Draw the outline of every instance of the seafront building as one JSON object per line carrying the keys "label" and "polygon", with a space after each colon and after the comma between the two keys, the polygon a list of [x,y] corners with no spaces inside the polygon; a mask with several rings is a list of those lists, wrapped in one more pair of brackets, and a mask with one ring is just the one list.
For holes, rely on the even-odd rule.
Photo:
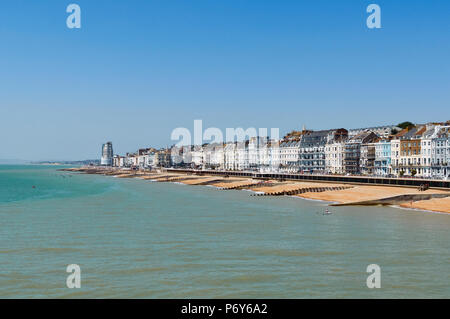
{"label": "seafront building", "polygon": [[421,167],[418,176],[427,178],[431,178],[432,176],[431,161],[432,163],[432,144],[433,136],[435,132],[435,126],[427,126],[427,130],[423,134],[421,140]]}
{"label": "seafront building", "polygon": [[[358,175],[369,170],[369,156],[371,161],[373,156],[371,150],[369,155],[368,143],[374,142],[379,138],[376,134],[370,131],[364,131],[349,139],[345,145],[344,156],[344,165],[345,173],[351,175]],[[361,159],[361,150],[363,150],[363,156]]]}
{"label": "seafront building", "polygon": [[307,132],[301,136],[300,144],[299,169],[300,173],[317,174],[325,174],[325,147],[329,134],[332,134],[332,132],[328,130],[323,130],[321,131],[311,131]]}
{"label": "seafront building", "polygon": [[280,143],[278,140],[270,139],[260,150],[260,159],[261,163],[260,164],[259,171],[263,173],[268,172],[279,172],[280,166]]}
{"label": "seafront building", "polygon": [[324,151],[325,155],[325,174],[344,174],[345,172],[344,160],[345,152],[345,141],[334,141],[334,142],[327,144]]}
{"label": "seafront building", "polygon": [[422,173],[421,166],[421,139],[422,135],[426,130],[426,126],[419,126],[412,128],[400,137],[400,147],[399,170],[399,175],[402,176],[406,175],[409,176],[414,176]]}
{"label": "seafront building", "polygon": [[113,158],[112,166],[117,167],[124,167],[126,166],[125,161],[126,163],[126,157],[118,155],[114,155]]}
{"label": "seafront building", "polygon": [[300,138],[297,139],[285,140],[280,143],[280,171],[287,173],[295,173],[299,172],[300,168],[299,166],[300,162],[300,155],[301,145]]}
{"label": "seafront building", "polygon": [[310,130],[293,131],[280,140],[271,140],[267,137],[251,137],[246,141],[185,146],[181,147],[173,146],[165,149],[143,148],[134,153],[128,153],[124,156],[112,155],[112,142],[105,143],[102,147],[102,164],[131,169],[190,168],[205,170],[218,170],[284,173],[360,175],[388,177],[413,177],[446,179],[450,178],[450,122],[410,125],[403,129],[392,125],[361,129],[337,129],[316,131]]}
{"label": "seafront building", "polygon": [[260,169],[267,164],[263,162],[263,156],[262,152],[264,152],[267,147],[266,148],[268,141],[268,137],[262,137],[256,136],[258,137],[252,137],[249,139],[248,148],[248,160],[249,170],[254,171],[260,171]]}
{"label": "seafront building", "polygon": [[250,166],[249,159],[248,146],[249,148],[249,141],[247,140],[248,141],[238,142],[235,151],[236,158],[237,170],[242,171],[249,170]]}
{"label": "seafront building", "polygon": [[126,167],[138,167],[138,157],[136,153],[127,153],[126,156]]}
{"label": "seafront building", "polygon": [[225,144],[224,151],[225,166],[225,170],[233,170],[233,171],[238,169],[237,162],[237,154],[236,150],[237,146],[237,142],[229,142]]}
{"label": "seafront building", "polygon": [[435,132],[432,137],[432,141],[431,146],[432,150],[431,165],[431,175],[435,178],[442,179],[450,177],[450,126],[439,126],[435,128]]}
{"label": "seafront building", "polygon": [[191,167],[196,169],[204,167],[203,166],[203,149],[201,145],[195,145],[191,146]]}
{"label": "seafront building", "polygon": [[202,159],[201,161],[204,168],[209,169],[221,170],[225,169],[224,149],[224,145],[220,143],[215,143],[211,144],[206,144],[202,146]]}
{"label": "seafront building", "polygon": [[112,143],[110,142],[108,142],[102,145],[102,154],[100,164],[103,166],[112,166],[113,162],[113,150]]}
{"label": "seafront building", "polygon": [[380,137],[383,138],[387,138],[391,135],[393,135],[393,132],[397,131],[401,131],[401,128],[398,127],[394,125],[389,125],[387,126],[381,126],[364,128],[352,129],[348,130],[348,134],[350,138],[352,138],[357,135],[364,132],[369,131],[374,133]]}
{"label": "seafront building", "polygon": [[156,152],[155,154],[154,163],[154,167],[165,168],[173,167],[172,166],[172,162],[171,149],[167,148],[168,149],[163,149]]}
{"label": "seafront building", "polygon": [[[399,165],[400,161],[400,138],[397,134],[390,142],[391,146],[391,163],[390,170],[392,175],[398,177],[400,173]],[[402,132],[398,133],[401,134]]]}
{"label": "seafront building", "polygon": [[156,153],[155,151],[151,151],[146,155],[145,160],[145,166],[143,167],[148,168],[154,167]]}
{"label": "seafront building", "polygon": [[374,175],[374,165],[376,156],[375,153],[375,144],[377,143],[371,142],[367,143],[361,144],[360,153],[360,164],[359,162],[360,168],[360,173],[363,175]]}
{"label": "seafront building", "polygon": [[374,175],[383,177],[390,176],[391,174],[391,142],[388,138],[384,138],[375,143],[374,144],[375,150],[374,171]]}
{"label": "seafront building", "polygon": [[348,130],[342,128],[332,131],[329,135],[328,133],[327,142],[324,148],[325,164],[325,174],[344,174],[345,172],[344,160],[345,154],[345,145],[348,139]]}

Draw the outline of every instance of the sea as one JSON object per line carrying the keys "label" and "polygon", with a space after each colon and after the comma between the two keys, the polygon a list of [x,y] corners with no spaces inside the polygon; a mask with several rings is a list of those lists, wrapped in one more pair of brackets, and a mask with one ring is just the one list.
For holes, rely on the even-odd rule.
{"label": "sea", "polygon": [[[331,215],[323,215],[328,203],[291,197],[251,196],[250,192],[218,189],[202,186],[194,186],[57,171],[64,166],[21,165],[0,165],[0,298],[450,298],[450,215],[388,207],[330,207]],[[66,267],[74,264],[79,266],[80,288],[69,288],[67,282],[72,273]],[[376,274],[380,288],[368,288],[367,280],[372,282]],[[380,266],[375,274],[369,264]]]}

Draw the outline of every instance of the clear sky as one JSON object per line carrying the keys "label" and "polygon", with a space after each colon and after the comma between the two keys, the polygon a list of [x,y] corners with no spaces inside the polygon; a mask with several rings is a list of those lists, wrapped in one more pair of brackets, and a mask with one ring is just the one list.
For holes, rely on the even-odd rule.
{"label": "clear sky", "polygon": [[[419,1],[297,0],[141,0],[39,0],[2,0],[0,4],[0,159],[51,160],[99,158],[101,143],[112,140],[115,152],[123,153],[147,146],[161,147],[173,144],[169,136],[175,127],[192,128],[194,119],[202,119],[204,127],[279,127],[282,133],[305,125],[309,129],[350,128],[396,123],[406,120],[417,122],[450,120],[450,0]],[[66,28],[66,6],[76,2],[82,9],[82,28],[78,30]],[[382,29],[372,31],[366,27],[366,8],[372,2],[381,6]]]}

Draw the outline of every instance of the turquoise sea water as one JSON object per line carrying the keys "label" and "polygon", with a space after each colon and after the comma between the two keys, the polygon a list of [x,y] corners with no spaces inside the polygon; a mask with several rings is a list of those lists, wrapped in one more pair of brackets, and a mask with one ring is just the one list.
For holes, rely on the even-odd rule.
{"label": "turquoise sea water", "polygon": [[[222,191],[209,187],[184,185],[61,172],[56,167],[36,166],[0,166],[0,298],[49,297],[78,298],[245,298],[401,298],[406,297],[429,298],[450,298],[449,250],[450,246],[450,215],[380,207],[341,207],[332,209],[334,215],[326,216],[317,213],[325,210],[325,203],[287,197],[252,197],[246,191]],[[366,266],[377,263],[381,268],[381,289],[368,289],[366,285]],[[66,266],[77,263],[81,268],[81,289],[66,288]]]}

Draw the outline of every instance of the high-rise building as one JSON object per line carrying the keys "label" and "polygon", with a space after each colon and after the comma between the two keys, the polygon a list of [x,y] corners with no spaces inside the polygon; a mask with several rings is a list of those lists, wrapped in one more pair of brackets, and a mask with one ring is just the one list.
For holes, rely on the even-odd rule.
{"label": "high-rise building", "polygon": [[113,156],[113,150],[112,143],[110,142],[108,142],[104,144],[103,143],[102,148],[101,165],[106,166],[112,166]]}

